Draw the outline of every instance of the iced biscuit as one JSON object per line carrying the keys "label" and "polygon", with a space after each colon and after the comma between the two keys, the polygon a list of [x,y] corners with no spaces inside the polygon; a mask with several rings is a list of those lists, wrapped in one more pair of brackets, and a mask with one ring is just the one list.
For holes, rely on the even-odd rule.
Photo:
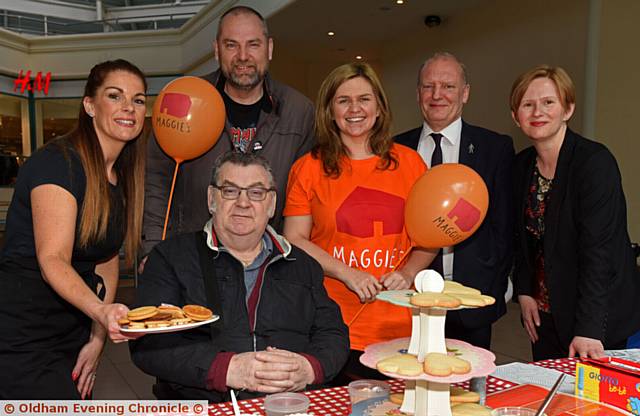
{"label": "iced biscuit", "polygon": [[455,297],[446,294],[433,292],[423,292],[413,295],[410,299],[410,304],[421,307],[438,307],[453,308],[458,307],[461,303],[461,301]]}
{"label": "iced biscuit", "polygon": [[481,295],[481,296],[485,302],[486,305],[493,305],[495,302],[495,298],[492,297],[488,295],[483,295],[485,294]]}
{"label": "iced biscuit", "polygon": [[430,353],[426,355],[424,363],[424,372],[430,375],[437,376],[448,376],[452,374],[465,374],[471,371],[471,366],[469,362],[460,358],[440,353]]}
{"label": "iced biscuit", "polygon": [[480,398],[479,394],[475,392],[468,391],[459,387],[453,387],[453,385],[450,389],[450,401],[453,403],[475,403],[479,402]]}
{"label": "iced biscuit", "polygon": [[494,299],[489,296],[474,294],[459,293],[451,294],[451,296],[460,300],[461,304],[466,306],[481,307],[489,305],[490,299]]}
{"label": "iced biscuit", "polygon": [[457,282],[448,280],[444,282],[444,286],[443,293],[450,294],[462,293],[465,294],[481,294],[480,290],[470,287],[465,286]]}
{"label": "iced biscuit", "polygon": [[490,408],[480,405],[476,403],[462,403],[458,404],[453,404],[451,408],[452,412],[452,416],[491,416],[492,412]]}
{"label": "iced biscuit", "polygon": [[416,356],[409,354],[399,354],[381,360],[377,362],[376,366],[379,371],[408,376],[418,376],[423,372],[421,363],[419,363]]}

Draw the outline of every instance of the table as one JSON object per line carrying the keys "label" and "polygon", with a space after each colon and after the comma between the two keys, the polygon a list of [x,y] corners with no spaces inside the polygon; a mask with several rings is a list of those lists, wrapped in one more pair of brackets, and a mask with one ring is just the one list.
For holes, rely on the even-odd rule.
{"label": "table", "polygon": [[[349,415],[351,407],[348,392],[346,386],[318,390],[305,392],[303,393],[309,397],[311,404],[308,412],[312,413],[316,416],[324,416]],[[532,363],[539,366],[557,370],[573,376],[575,372],[575,366],[577,359],[570,358],[549,360]],[[249,414],[256,413],[262,415],[264,414],[263,403],[263,398],[258,398],[238,402],[241,412]],[[487,392],[488,394],[514,387],[518,384],[489,376],[487,379]],[[232,416],[234,415],[231,403],[222,403],[209,406],[209,414],[215,416]],[[404,387],[404,382],[397,380],[389,380],[392,393],[398,392],[402,392]],[[469,381],[455,384],[458,387],[469,388]]]}

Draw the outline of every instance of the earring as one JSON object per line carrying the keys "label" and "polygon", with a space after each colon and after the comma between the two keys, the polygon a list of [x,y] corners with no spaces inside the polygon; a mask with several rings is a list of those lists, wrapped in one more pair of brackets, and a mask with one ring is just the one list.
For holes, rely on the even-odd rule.
{"label": "earring", "polygon": [[88,112],[87,114],[92,118],[96,115],[92,112]]}

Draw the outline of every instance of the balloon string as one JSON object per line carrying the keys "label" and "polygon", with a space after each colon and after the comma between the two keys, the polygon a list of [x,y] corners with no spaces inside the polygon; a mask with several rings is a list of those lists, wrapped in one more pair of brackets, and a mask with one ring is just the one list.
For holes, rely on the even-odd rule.
{"label": "balloon string", "polygon": [[347,326],[350,328],[366,307],[368,304],[369,303],[364,303],[361,307],[356,313]]}
{"label": "balloon string", "polygon": [[174,172],[168,203],[165,218],[162,236],[162,240],[165,240],[168,223],[174,190],[178,172],[181,161],[176,160],[176,166]]}
{"label": "balloon string", "polygon": [[395,268],[396,270],[400,268],[403,264],[407,258],[409,254],[410,254],[414,247],[412,244],[403,254],[400,258]]}
{"label": "balloon string", "polygon": [[[356,313],[347,325],[350,328],[352,325],[357,319],[361,314],[369,303],[364,303]],[[413,246],[411,246],[406,250],[408,251],[404,252],[397,264],[395,268],[396,269],[398,269],[403,263],[406,259],[413,248]]]}

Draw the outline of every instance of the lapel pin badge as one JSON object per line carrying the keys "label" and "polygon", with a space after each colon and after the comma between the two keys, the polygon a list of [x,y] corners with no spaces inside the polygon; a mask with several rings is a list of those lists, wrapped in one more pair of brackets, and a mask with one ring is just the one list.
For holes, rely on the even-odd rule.
{"label": "lapel pin badge", "polygon": [[469,144],[468,149],[468,153],[470,154],[474,154],[474,152],[475,148],[473,144],[471,144],[473,143]]}

